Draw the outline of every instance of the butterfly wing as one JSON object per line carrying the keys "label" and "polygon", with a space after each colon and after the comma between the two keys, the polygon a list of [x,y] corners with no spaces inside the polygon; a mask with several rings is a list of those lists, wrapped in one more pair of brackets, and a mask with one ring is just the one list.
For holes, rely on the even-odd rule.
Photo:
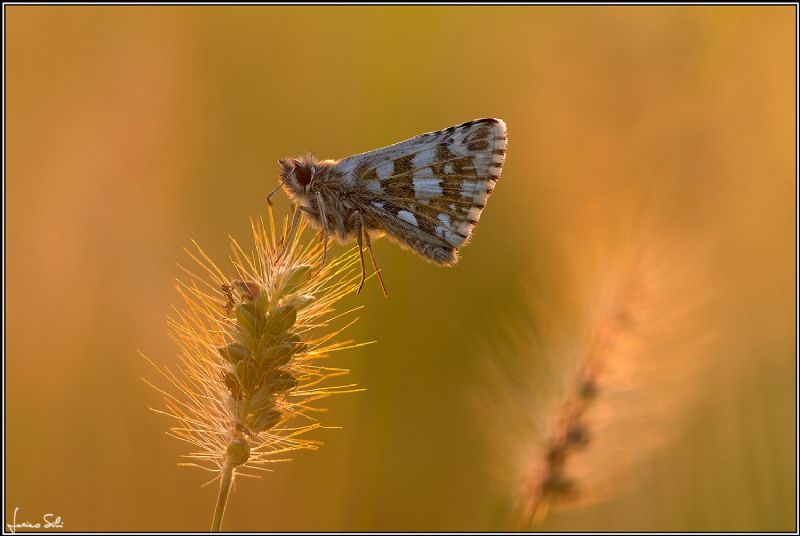
{"label": "butterfly wing", "polygon": [[423,134],[391,146],[346,158],[337,163],[336,168],[343,180],[355,190],[364,192],[372,214],[368,221],[400,242],[409,246],[423,256],[439,264],[452,264],[458,261],[457,250],[467,244],[500,175],[505,159],[507,139],[505,123],[501,119],[488,118],[471,121],[442,130]]}

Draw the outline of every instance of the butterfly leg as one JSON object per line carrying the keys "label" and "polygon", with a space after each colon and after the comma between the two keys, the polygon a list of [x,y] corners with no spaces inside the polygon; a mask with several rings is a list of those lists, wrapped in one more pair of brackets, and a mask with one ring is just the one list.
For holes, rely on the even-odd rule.
{"label": "butterfly leg", "polygon": [[[376,271],[384,297],[388,297],[388,292],[383,278],[381,272],[381,270],[378,266],[373,250],[370,237],[364,221],[363,215],[359,212],[358,214],[359,218],[359,222],[360,232],[363,231],[365,238],[366,246],[369,252],[373,266]],[[362,254],[362,268],[363,266],[363,252]]]}
{"label": "butterfly leg", "polygon": [[295,230],[299,221],[301,210],[304,207],[298,206],[295,209],[291,225],[288,231],[281,241],[281,248],[279,253],[276,257],[276,261],[282,258],[282,256],[286,253],[286,249],[291,242],[294,235]]}
{"label": "butterfly leg", "polygon": [[322,225],[323,235],[323,254],[320,269],[321,271],[323,269],[326,263],[328,242],[328,225],[326,212],[321,193],[317,190],[316,196],[320,213],[320,220]]}
{"label": "butterfly leg", "polygon": [[363,237],[362,239],[363,226],[360,220],[357,223],[358,228],[357,231],[357,242],[359,253],[360,262],[361,270],[361,278],[360,283],[357,290],[357,294],[360,294],[365,282],[366,276],[366,271],[363,250]]}
{"label": "butterfly leg", "polygon": [[280,240],[281,248],[279,253],[276,258],[276,262],[281,259],[292,240],[298,224],[301,212],[305,212],[311,214],[316,214],[305,206],[298,205],[295,209],[291,224],[289,229],[285,236]]}

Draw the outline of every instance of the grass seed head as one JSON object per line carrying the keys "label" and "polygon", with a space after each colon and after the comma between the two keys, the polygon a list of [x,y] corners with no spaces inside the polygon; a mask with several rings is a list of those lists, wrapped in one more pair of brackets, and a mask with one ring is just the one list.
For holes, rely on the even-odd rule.
{"label": "grass seed head", "polygon": [[[347,374],[345,369],[325,367],[322,362],[331,352],[354,346],[351,342],[335,340],[344,327],[334,327],[334,304],[356,288],[358,255],[352,250],[318,267],[323,247],[317,237],[304,238],[303,222],[287,243],[276,237],[276,227],[270,211],[269,223],[253,222],[254,251],[247,254],[233,238],[230,277],[197,246],[189,254],[198,270],[184,269],[188,277],[177,285],[184,304],[168,322],[170,335],[178,347],[179,365],[176,371],[158,368],[170,386],[158,390],[165,396],[165,410],[156,410],[171,416],[176,422],[167,433],[193,446],[182,465],[200,467],[219,474],[227,465],[236,467],[236,474],[255,474],[271,463],[284,460],[275,455],[301,449],[316,449],[321,444],[304,436],[321,425],[312,413],[319,410],[313,403],[331,395],[356,390],[354,385],[331,385],[329,379]],[[283,237],[287,226],[284,220]]]}

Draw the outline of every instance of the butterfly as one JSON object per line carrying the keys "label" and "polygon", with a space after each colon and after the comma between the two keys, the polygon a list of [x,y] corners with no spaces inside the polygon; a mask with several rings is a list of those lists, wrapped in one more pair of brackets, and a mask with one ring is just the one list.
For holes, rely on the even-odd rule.
{"label": "butterfly", "polygon": [[361,265],[360,292],[367,277],[363,251],[366,246],[379,279],[383,294],[388,294],[372,248],[371,237],[386,235],[403,247],[438,265],[448,266],[457,263],[459,249],[466,245],[500,176],[506,157],[507,133],[505,122],[495,118],[482,118],[421,135],[386,147],[336,160],[318,160],[311,154],[279,160],[280,185],[268,195],[268,202],[281,187],[296,206],[292,228],[302,212],[314,227],[322,231],[324,245],[322,263],[324,267],[329,235],[341,242],[357,240]]}

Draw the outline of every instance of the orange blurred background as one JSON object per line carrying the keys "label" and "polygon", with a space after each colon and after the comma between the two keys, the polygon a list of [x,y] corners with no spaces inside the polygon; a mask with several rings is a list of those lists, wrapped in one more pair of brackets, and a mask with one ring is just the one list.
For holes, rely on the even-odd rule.
{"label": "orange blurred background", "polygon": [[62,516],[65,531],[207,530],[217,486],[200,487],[209,475],[175,466],[187,447],[164,435],[170,421],[146,409],[160,404],[159,396],[140,380],[154,373],[138,350],[163,366],[175,364],[175,348],[167,337],[165,318],[179,299],[173,287],[185,245],[196,239],[221,265],[228,254],[228,234],[247,242],[249,218],[264,213],[264,196],[276,183],[277,159],[311,149],[322,158],[339,158],[479,117],[503,117],[509,128],[508,158],[502,178],[458,267],[441,270],[381,239],[375,246],[391,293],[385,301],[374,283],[342,306],[366,305],[349,336],[379,344],[336,354],[331,364],[353,369],[351,378],[368,391],[330,399],[323,423],[343,429],[321,431],[322,450],[298,454],[260,481],[238,481],[223,527],[232,530],[507,530],[508,496],[491,484],[490,461],[470,400],[479,378],[480,344],[525,310],[527,286],[553,278],[561,266],[552,260],[568,229],[612,229],[647,197],[648,219],[708,251],[716,301],[706,329],[719,335],[713,367],[697,386],[705,395],[668,451],[642,470],[635,489],[596,505],[553,514],[541,528],[555,530],[795,530],[796,493],[795,328],[795,7],[102,7],[6,6],[7,116],[6,524],[19,506],[18,520],[37,520],[47,511]]}

